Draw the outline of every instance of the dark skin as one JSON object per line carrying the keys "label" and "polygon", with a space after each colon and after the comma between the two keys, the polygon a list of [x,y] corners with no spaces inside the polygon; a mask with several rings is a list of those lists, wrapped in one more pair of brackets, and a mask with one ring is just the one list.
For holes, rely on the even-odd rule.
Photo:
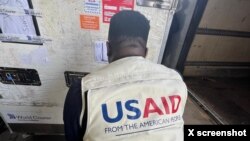
{"label": "dark skin", "polygon": [[107,43],[107,54],[109,63],[110,63],[122,58],[136,56],[141,56],[145,58],[147,54],[147,50],[148,51],[145,45],[147,43],[142,43],[134,41],[130,42],[131,41],[125,41],[119,44],[116,44],[108,42]]}

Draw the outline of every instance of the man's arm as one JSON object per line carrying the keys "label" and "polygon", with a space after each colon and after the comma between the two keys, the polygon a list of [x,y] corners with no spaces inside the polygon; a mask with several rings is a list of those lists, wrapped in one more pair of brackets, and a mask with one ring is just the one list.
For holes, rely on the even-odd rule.
{"label": "man's arm", "polygon": [[82,102],[81,85],[81,81],[79,80],[80,81],[75,81],[71,86],[67,94],[65,101],[63,115],[64,124],[65,136],[67,141],[82,141],[83,137],[83,131],[85,131],[80,125],[80,116],[82,109]]}

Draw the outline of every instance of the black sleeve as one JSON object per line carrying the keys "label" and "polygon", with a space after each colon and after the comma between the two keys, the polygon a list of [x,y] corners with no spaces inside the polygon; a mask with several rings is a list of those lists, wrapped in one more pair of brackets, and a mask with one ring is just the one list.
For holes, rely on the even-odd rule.
{"label": "black sleeve", "polygon": [[82,102],[81,85],[81,81],[79,80],[80,81],[75,81],[71,86],[67,94],[64,105],[63,117],[64,123],[65,136],[67,141],[82,141],[83,139],[83,130],[81,126],[80,125],[80,116],[82,109]]}

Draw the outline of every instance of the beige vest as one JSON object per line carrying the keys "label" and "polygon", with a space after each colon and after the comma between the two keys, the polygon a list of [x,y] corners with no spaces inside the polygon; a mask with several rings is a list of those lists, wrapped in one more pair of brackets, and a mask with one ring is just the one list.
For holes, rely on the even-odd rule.
{"label": "beige vest", "polygon": [[125,140],[136,141],[183,141],[183,121],[182,117],[187,97],[187,88],[179,74],[173,70],[158,64],[155,64],[141,57],[128,57],[116,61],[108,65],[102,69],[87,76],[82,81],[82,85],[83,99],[84,97],[84,92],[88,91],[87,95],[88,107],[87,127],[83,141],[121,141]]}

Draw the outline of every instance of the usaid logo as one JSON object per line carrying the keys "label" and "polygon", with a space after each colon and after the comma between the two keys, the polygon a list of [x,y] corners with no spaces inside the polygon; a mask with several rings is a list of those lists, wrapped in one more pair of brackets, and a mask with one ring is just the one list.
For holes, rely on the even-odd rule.
{"label": "usaid logo", "polygon": [[[156,101],[156,99],[152,98],[146,98],[144,108],[142,109],[140,109],[138,105],[140,105],[140,100],[135,99],[131,99],[124,102],[120,101],[118,101],[114,104],[116,104],[116,109],[117,113],[115,117],[111,117],[108,113],[110,113],[108,111],[107,104],[105,103],[101,105],[101,107],[103,118],[106,122],[110,123],[114,123],[119,122],[122,118],[126,118],[129,120],[135,120],[141,118],[141,117],[145,119],[150,117],[152,115],[150,114],[155,114],[159,116],[176,113],[178,111],[181,100],[181,97],[178,95],[171,95],[173,96],[165,97],[161,97],[157,99],[159,102],[159,100],[162,102],[158,103],[154,101]],[[127,111],[131,114],[127,114],[126,116],[123,115],[125,109]],[[110,110],[110,111],[114,112],[111,110]]]}

